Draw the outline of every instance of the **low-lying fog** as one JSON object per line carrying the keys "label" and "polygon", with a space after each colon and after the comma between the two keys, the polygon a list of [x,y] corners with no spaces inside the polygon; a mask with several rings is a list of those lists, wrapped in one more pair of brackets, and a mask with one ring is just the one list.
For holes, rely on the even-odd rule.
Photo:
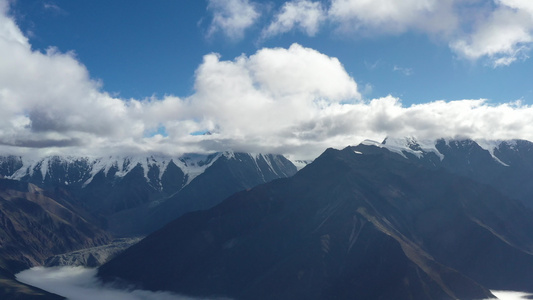
{"label": "low-lying fog", "polygon": [[[80,267],[57,267],[51,268],[35,267],[17,274],[16,276],[19,281],[65,297],[71,300],[91,300],[95,299],[104,300],[198,300],[200,299],[177,295],[169,292],[155,292],[143,290],[120,290],[108,285],[103,285],[96,277],[96,269],[91,269]],[[495,296],[502,300],[514,300],[527,299],[528,294],[519,292],[505,291],[492,291]]]}
{"label": "low-lying fog", "polygon": [[16,274],[16,280],[68,298],[70,300],[92,300],[96,299],[101,300],[199,300],[199,298],[195,298],[177,295],[169,292],[155,292],[143,290],[120,290],[108,285],[102,284],[96,277],[97,270],[80,267],[55,267],[51,268],[35,267]]}

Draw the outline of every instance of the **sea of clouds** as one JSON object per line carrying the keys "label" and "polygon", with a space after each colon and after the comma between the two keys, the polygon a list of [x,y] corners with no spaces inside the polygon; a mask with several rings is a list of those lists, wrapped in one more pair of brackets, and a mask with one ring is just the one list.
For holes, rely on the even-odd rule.
{"label": "sea of clouds", "polygon": [[[16,275],[18,281],[22,282],[65,297],[70,300],[92,300],[96,299],[101,300],[208,300],[205,298],[196,298],[183,296],[167,292],[160,291],[156,292],[136,289],[118,289],[110,285],[104,285],[96,276],[97,270],[88,268],[66,266],[68,267],[55,267],[51,268],[35,267],[21,272]],[[220,297],[216,299],[222,300]]]}
{"label": "sea of clouds", "polygon": [[[83,267],[70,267],[55,267],[51,268],[37,267],[32,268],[19,273],[16,276],[19,281],[65,297],[71,300],[91,300],[95,299],[102,300],[209,300],[205,298],[196,298],[179,295],[168,292],[160,291],[156,292],[136,289],[118,289],[110,285],[104,285],[96,276],[97,270]],[[499,300],[513,300],[530,299],[531,294],[511,291],[491,291]],[[217,298],[217,300],[230,300],[226,298]]]}

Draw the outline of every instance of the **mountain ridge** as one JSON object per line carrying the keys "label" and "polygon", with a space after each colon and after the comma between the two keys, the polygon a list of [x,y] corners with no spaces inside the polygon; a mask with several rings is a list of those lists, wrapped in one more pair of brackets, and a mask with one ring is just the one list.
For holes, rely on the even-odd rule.
{"label": "mountain ridge", "polygon": [[[167,222],[190,210],[210,207],[233,193],[276,178],[292,176],[297,170],[291,162],[281,155],[227,151],[210,154],[186,154],[177,157],[153,156],[133,156],[98,158],[67,156],[68,157],[52,156],[36,159],[28,159],[18,156],[0,156],[0,176],[34,184],[48,190],[59,188],[67,190],[76,197],[73,201],[95,215],[100,215],[104,226],[108,226],[111,232],[119,236],[128,236],[143,235],[162,226]],[[225,182],[226,187],[219,183]]]}

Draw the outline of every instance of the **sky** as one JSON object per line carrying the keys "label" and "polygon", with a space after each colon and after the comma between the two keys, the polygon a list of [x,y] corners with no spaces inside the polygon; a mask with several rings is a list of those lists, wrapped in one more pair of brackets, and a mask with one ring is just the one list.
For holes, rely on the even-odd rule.
{"label": "sky", "polygon": [[290,0],[257,1],[251,0],[165,0],[139,1],[0,0],[0,155],[53,155],[58,154],[95,156],[116,155],[177,155],[193,152],[203,153],[226,150],[283,154],[294,159],[313,159],[328,147],[341,148],[369,139],[380,140],[388,136],[413,136],[421,139],[452,138],[497,139],[533,139],[533,62],[530,58],[533,41],[533,0]]}

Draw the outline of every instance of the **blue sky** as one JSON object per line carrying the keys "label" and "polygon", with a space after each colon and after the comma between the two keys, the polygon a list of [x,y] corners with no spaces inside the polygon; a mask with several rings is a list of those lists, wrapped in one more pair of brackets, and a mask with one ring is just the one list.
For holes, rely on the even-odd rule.
{"label": "blue sky", "polygon": [[[3,152],[78,152],[79,146],[95,153],[103,147],[132,152],[154,151],[169,154],[191,151],[218,151],[226,149],[261,152],[277,152],[298,157],[312,157],[328,146],[340,147],[368,138],[381,138],[388,135],[412,135],[428,138],[462,135],[475,138],[532,138],[529,126],[533,101],[531,46],[533,39],[533,3],[523,0],[409,0],[400,2],[392,0],[328,0],[254,1],[250,0],[158,1],[97,0],[87,1],[48,0],[42,1],[0,0],[1,24],[4,28],[2,73],[0,77],[0,103],[9,105],[3,116],[5,121],[0,126],[0,145]],[[208,137],[190,133],[207,131],[214,133]]]}
{"label": "blue sky", "polygon": [[295,42],[339,59],[346,69],[357,81],[369,86],[364,96],[368,98],[385,96],[389,94],[400,97],[405,104],[420,103],[435,100],[449,100],[486,98],[494,102],[506,102],[521,99],[527,103],[533,103],[533,87],[530,76],[533,71],[533,61],[527,58],[509,65],[495,68],[482,59],[472,60],[461,58],[448,47],[447,41],[416,31],[397,33],[373,33],[366,37],[356,32],[343,33],[335,32],[334,25],[327,24],[320,28],[316,35],[311,37],[297,30],[262,41],[258,38],[262,29],[266,27],[285,2],[281,1],[257,2],[265,7],[258,9],[262,13],[257,22],[246,29],[242,38],[232,39],[220,32],[208,35],[213,15],[207,8],[208,1],[138,1],[118,0],[108,1],[94,0],[90,1],[17,1],[13,6],[12,13],[34,48],[43,51],[52,46],[63,52],[74,51],[79,60],[89,69],[92,78],[102,80],[105,90],[125,98],[141,98],[159,95],[171,94],[183,97],[193,93],[194,71],[202,61],[203,55],[213,52],[220,53],[223,59],[231,59],[243,53],[249,55],[264,47],[288,47]]}

